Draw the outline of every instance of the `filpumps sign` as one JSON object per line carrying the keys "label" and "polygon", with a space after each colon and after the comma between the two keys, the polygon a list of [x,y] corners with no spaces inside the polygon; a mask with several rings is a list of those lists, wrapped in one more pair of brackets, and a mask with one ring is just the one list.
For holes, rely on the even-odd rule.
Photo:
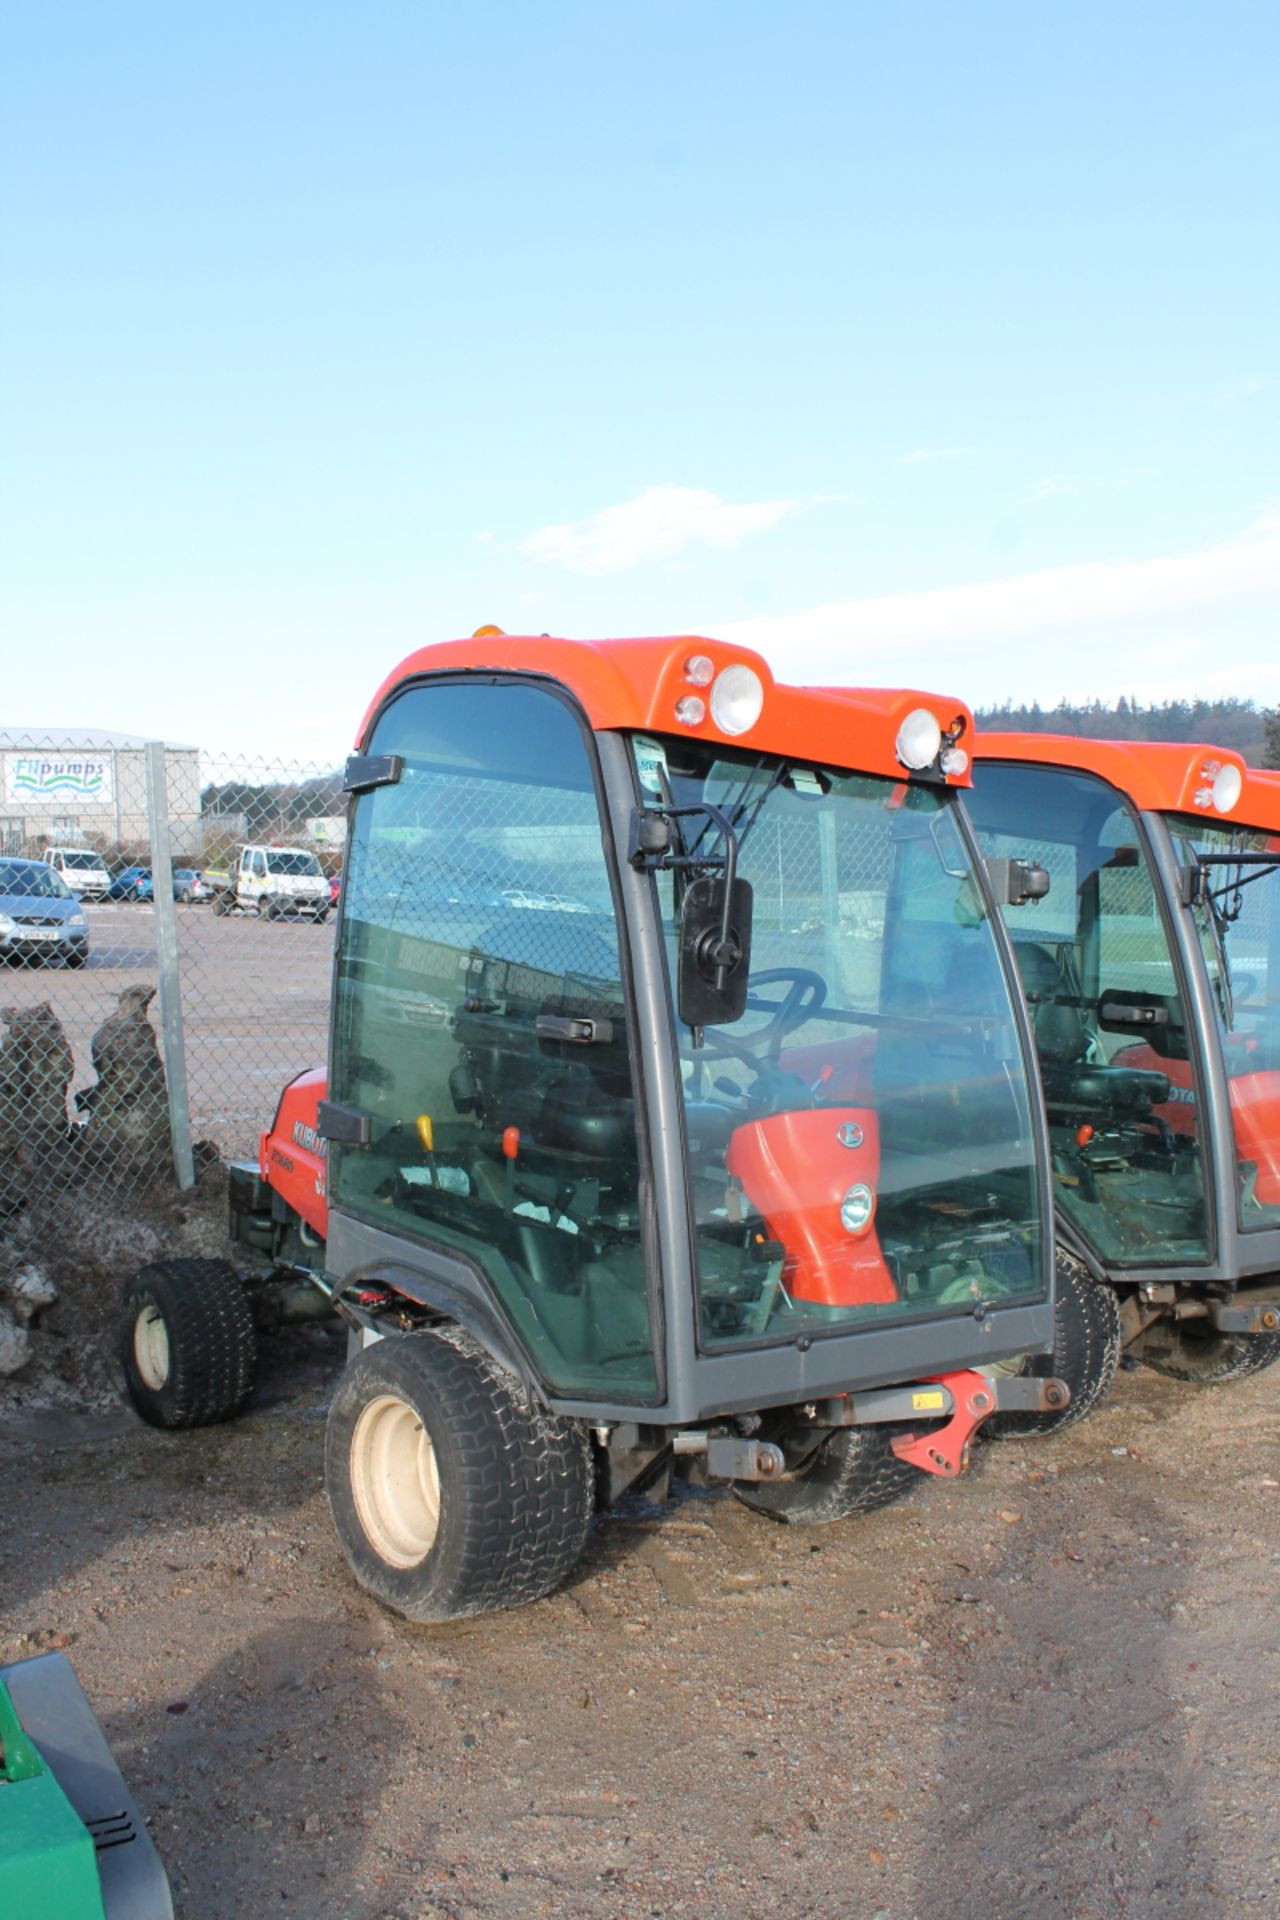
{"label": "filpumps sign", "polygon": [[5,755],[4,788],[6,801],[45,802],[73,806],[100,806],[113,798],[112,759],[111,754],[32,752],[11,752]]}

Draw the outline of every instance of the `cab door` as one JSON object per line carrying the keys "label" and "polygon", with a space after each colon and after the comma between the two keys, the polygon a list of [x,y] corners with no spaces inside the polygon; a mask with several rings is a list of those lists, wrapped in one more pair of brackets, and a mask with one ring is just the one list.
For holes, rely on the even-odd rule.
{"label": "cab door", "polygon": [[549,1390],[561,1396],[652,1403],[658,1384],[645,1242],[651,1184],[633,1055],[633,1021],[591,734],[567,699],[531,682],[424,681],[399,693],[377,721],[368,751],[396,757],[398,777],[357,800],[351,832],[337,978],[329,1097],[356,1114],[366,1142],[333,1146],[331,1172],[334,1207],[425,1249],[439,1249],[480,1269],[497,1306]]}

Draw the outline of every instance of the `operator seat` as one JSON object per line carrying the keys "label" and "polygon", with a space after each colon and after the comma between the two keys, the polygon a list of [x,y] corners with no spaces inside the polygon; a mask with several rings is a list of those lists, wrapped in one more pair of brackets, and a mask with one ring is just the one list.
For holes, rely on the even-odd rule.
{"label": "operator seat", "polygon": [[1024,989],[1031,1011],[1046,1106],[1051,1117],[1113,1121],[1144,1119],[1170,1096],[1171,1080],[1163,1073],[1084,1058],[1093,1035],[1088,1008],[1067,973],[1062,953],[1040,944],[1017,942],[1015,948]]}

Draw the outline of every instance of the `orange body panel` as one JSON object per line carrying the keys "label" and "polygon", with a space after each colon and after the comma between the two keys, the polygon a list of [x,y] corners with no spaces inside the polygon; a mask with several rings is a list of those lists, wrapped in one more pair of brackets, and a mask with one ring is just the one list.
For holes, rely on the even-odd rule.
{"label": "orange body panel", "polygon": [[[407,657],[384,680],[361,723],[356,745],[366,746],[374,716],[390,693],[405,682],[433,673],[469,671],[516,671],[548,678],[567,689],[580,703],[594,729],[642,730],[714,740],[822,764],[904,779],[908,776],[896,757],[895,740],[903,719],[913,710],[927,706],[945,730],[962,720],[966,746],[974,724],[968,706],[952,698],[913,690],[815,689],[777,685],[764,659],[749,649],[698,636],[589,640],[483,633],[474,637],[425,647]],[[729,737],[711,719],[709,689],[692,685],[685,677],[685,662],[695,652],[710,658],[717,672],[734,663],[749,666],[758,674],[766,692],[761,717],[744,735]],[[707,699],[707,716],[695,726],[683,726],[674,715],[678,699],[695,693]],[[972,784],[968,768],[947,778],[953,787]]]}
{"label": "orange body panel", "polygon": [[[894,1302],[899,1296],[881,1252],[873,1221],[861,1234],[850,1234],[839,1219],[842,1199],[852,1184],[864,1183],[875,1192],[880,1162],[876,1115],[868,1108],[848,1106],[783,1112],[736,1128],[726,1155],[727,1166],[766,1223],[769,1232],[785,1249],[784,1284],[794,1297],[837,1307]],[[846,1147],[838,1136],[843,1127],[860,1130],[861,1143]]]}
{"label": "orange body panel", "polygon": [[[1250,783],[1247,765],[1236,751],[1201,745],[1084,739],[1054,734],[981,732],[974,738],[974,758],[1058,766],[1096,774],[1128,795],[1141,810],[1202,814],[1215,821],[1243,821],[1247,810],[1244,798],[1227,814],[1196,802],[1196,797],[1226,765],[1236,765],[1245,781],[1246,794]],[[1280,823],[1280,792],[1271,804]]]}
{"label": "orange body panel", "polygon": [[1273,1206],[1280,1204],[1280,1071],[1265,1070],[1234,1077],[1229,1086],[1238,1158],[1255,1166],[1257,1170],[1255,1196],[1262,1205]]}
{"label": "orange body panel", "polygon": [[327,1075],[324,1069],[314,1069],[297,1076],[282,1092],[272,1127],[259,1137],[259,1170],[262,1178],[282,1197],[321,1238],[327,1237],[327,1143],[317,1132],[318,1106],[327,1093]]}

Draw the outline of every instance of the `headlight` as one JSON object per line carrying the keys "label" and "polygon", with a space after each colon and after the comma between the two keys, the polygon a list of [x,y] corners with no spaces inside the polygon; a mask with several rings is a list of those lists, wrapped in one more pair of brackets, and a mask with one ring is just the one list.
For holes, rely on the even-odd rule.
{"label": "headlight", "polygon": [[1212,784],[1212,802],[1215,809],[1223,813],[1230,812],[1237,804],[1243,792],[1243,777],[1238,766],[1226,763],[1218,772]]}
{"label": "headlight", "polygon": [[864,1183],[857,1183],[849,1188],[842,1201],[840,1211],[841,1222],[848,1233],[855,1235],[865,1232],[870,1225],[875,1211],[875,1197],[872,1188]]}
{"label": "headlight", "polygon": [[757,723],[763,708],[764,690],[760,676],[751,668],[741,663],[726,668],[715,678],[710,695],[711,717],[720,731],[732,737],[746,733]]}
{"label": "headlight", "polygon": [[0,913],[0,938],[9,938],[16,932],[16,924],[10,916]]}
{"label": "headlight", "polygon": [[941,725],[933,713],[926,709],[917,709],[908,714],[901,725],[896,738],[895,749],[899,761],[909,769],[919,771],[931,765],[938,756],[942,741]]}
{"label": "headlight", "polygon": [[66,926],[73,930],[84,930],[87,926],[87,918],[83,912],[77,912],[67,917]]}

